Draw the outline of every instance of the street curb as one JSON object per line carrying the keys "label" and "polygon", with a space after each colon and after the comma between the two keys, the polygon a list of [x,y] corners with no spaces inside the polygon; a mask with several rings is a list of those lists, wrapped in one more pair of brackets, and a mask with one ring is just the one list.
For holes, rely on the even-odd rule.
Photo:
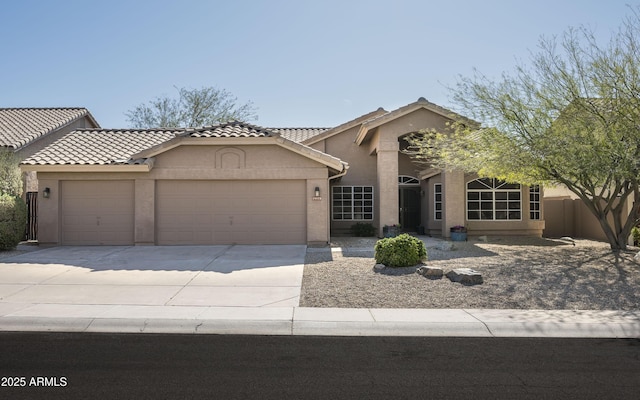
{"label": "street curb", "polygon": [[[542,310],[488,310],[362,309],[316,309],[295,307],[276,310],[267,308],[249,310],[253,317],[242,318],[230,318],[227,310],[207,313],[208,318],[136,318],[116,317],[8,316],[0,317],[0,331],[57,332],[200,334],[278,335],[315,336],[402,336],[425,337],[530,337],[553,338],[640,338],[640,311],[598,311]],[[160,308],[154,314],[159,315]]]}

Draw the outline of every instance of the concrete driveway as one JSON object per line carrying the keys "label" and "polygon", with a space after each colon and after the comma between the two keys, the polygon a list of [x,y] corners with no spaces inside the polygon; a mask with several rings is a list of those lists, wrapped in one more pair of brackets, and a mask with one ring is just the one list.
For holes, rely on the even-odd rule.
{"label": "concrete driveway", "polygon": [[47,306],[84,305],[112,307],[116,305],[139,306],[278,307],[298,307],[306,249],[305,245],[253,246],[223,246],[57,247],[39,250],[0,260],[0,311],[8,312],[34,305]]}

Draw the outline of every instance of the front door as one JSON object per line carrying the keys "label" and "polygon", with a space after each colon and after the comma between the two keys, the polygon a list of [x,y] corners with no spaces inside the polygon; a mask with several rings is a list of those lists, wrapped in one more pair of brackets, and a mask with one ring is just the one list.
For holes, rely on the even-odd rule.
{"label": "front door", "polygon": [[418,231],[418,227],[421,223],[421,195],[420,193],[421,189],[419,186],[399,187],[399,221],[403,230],[405,231],[414,232]]}

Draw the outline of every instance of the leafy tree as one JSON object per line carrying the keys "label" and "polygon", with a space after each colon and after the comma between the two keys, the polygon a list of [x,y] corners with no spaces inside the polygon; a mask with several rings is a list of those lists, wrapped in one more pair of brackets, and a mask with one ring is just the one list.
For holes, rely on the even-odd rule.
{"label": "leafy tree", "polygon": [[[431,132],[411,138],[409,150],[415,158],[440,168],[478,172],[481,177],[491,177],[524,184],[562,184],[577,195],[597,218],[613,251],[625,249],[632,228],[639,222],[640,198],[640,8],[635,8],[606,45],[600,45],[591,30],[584,27],[568,29],[561,37],[540,38],[538,52],[532,52],[530,67],[520,63],[511,74],[505,73],[498,79],[491,79],[476,71],[472,77],[461,77],[452,89],[454,102],[460,106],[462,113],[485,124],[484,129],[459,119],[450,125],[449,132]],[[634,205],[628,210],[628,202]]]}
{"label": "leafy tree", "polygon": [[200,89],[175,88],[178,92],[178,98],[166,97],[158,97],[145,104],[141,104],[125,113],[131,126],[135,128],[184,127],[209,126],[234,120],[245,121],[252,121],[257,119],[256,110],[252,103],[238,104],[236,97],[226,90],[212,87],[204,87]]}
{"label": "leafy tree", "polygon": [[21,172],[19,168],[19,160],[12,151],[4,148],[0,148],[0,194],[6,194],[12,196],[20,196],[22,193],[23,185]]}
{"label": "leafy tree", "polygon": [[20,242],[24,236],[27,218],[27,208],[25,202],[20,197],[7,194],[0,194],[0,250],[9,250],[15,248]]}

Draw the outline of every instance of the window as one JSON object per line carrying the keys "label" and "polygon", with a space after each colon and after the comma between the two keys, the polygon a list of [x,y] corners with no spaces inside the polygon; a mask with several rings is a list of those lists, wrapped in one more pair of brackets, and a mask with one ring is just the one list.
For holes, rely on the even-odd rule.
{"label": "window", "polygon": [[373,220],[373,186],[332,186],[332,220]]}
{"label": "window", "polygon": [[442,184],[437,182],[434,186],[434,220],[442,220],[443,204]]}
{"label": "window", "polygon": [[529,194],[530,216],[530,220],[541,220],[540,202],[540,185],[534,185],[529,188]]}
{"label": "window", "polygon": [[521,220],[521,190],[519,184],[510,184],[494,179],[483,178],[472,181],[467,184],[467,220]]}
{"label": "window", "polygon": [[400,175],[398,178],[398,184],[401,185],[420,185],[420,181],[417,178],[405,175]]}

